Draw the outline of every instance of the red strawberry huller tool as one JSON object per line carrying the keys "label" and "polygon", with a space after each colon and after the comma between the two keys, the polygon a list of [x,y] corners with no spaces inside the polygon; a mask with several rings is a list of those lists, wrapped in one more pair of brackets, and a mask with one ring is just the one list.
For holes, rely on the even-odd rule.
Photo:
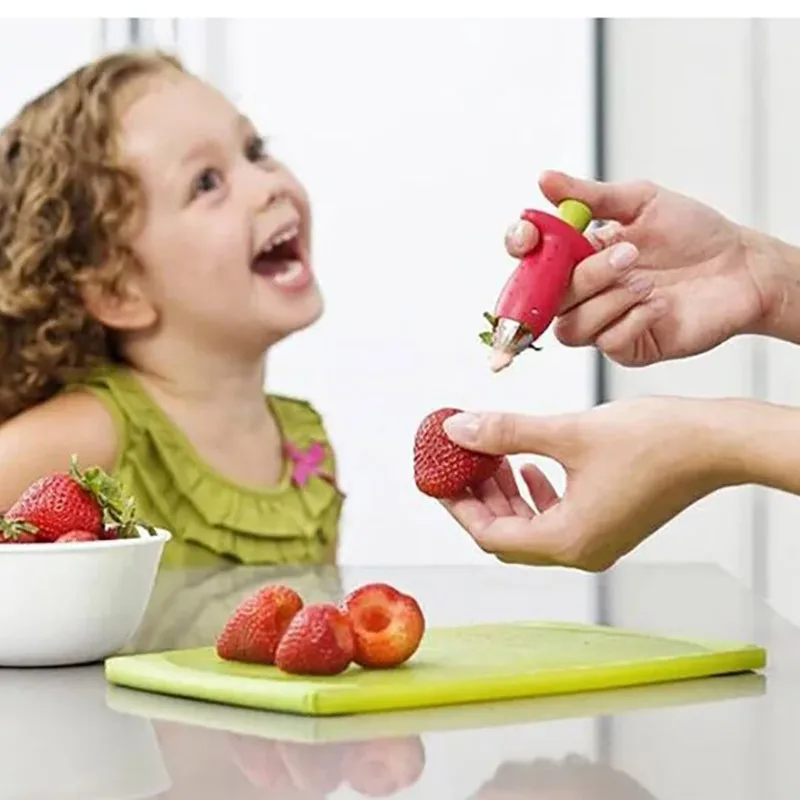
{"label": "red strawberry huller tool", "polygon": [[575,266],[596,251],[583,233],[592,219],[592,213],[588,206],[578,200],[568,199],[558,205],[558,216],[541,210],[523,210],[521,219],[531,221],[539,231],[539,240],[535,248],[522,259],[505,284],[498,298],[493,314],[484,314],[492,329],[481,334],[481,340],[492,347],[491,367],[496,372],[510,365],[515,357],[530,348],[536,350],[535,343],[548,328],[556,315],[565,295]]}

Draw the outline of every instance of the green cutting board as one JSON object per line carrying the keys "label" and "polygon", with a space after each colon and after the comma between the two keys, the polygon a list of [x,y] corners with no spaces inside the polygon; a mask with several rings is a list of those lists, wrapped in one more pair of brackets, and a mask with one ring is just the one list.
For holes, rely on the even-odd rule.
{"label": "green cutting board", "polygon": [[161,653],[111,657],[105,664],[106,679],[112,684],[162,694],[252,708],[315,716],[324,716],[405,709],[560,694],[671,681],[758,670],[766,665],[766,651],[758,646],[725,642],[684,640],[607,627],[565,623],[534,622],[487,624],[429,629],[418,652],[407,664],[392,670],[369,671],[353,666],[339,676],[320,678],[287,675],[272,667],[226,662],[217,657],[212,647]]}

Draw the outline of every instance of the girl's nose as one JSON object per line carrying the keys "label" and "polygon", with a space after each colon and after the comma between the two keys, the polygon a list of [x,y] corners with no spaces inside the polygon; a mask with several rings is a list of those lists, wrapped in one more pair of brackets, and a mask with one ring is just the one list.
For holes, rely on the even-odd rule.
{"label": "girl's nose", "polygon": [[250,176],[250,190],[254,207],[259,211],[265,210],[276,203],[286,199],[290,189],[289,183],[280,172],[270,172],[255,166]]}

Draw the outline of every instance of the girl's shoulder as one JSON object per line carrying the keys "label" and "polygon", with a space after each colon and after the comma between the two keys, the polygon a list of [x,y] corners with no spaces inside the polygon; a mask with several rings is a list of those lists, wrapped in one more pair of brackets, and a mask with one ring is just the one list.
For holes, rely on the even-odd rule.
{"label": "girl's shoulder", "polygon": [[316,406],[306,399],[285,395],[268,393],[266,399],[279,427],[286,447],[288,457],[295,462],[304,460],[307,454],[313,454],[315,448],[321,448],[320,455],[329,474],[336,475],[336,457],[323,416]]}
{"label": "girl's shoulder", "polygon": [[7,508],[29,484],[40,477],[68,469],[72,455],[76,455],[81,466],[96,465],[113,471],[119,449],[118,426],[107,406],[91,393],[76,391],[56,395],[51,399],[29,409],[0,425],[0,508]]}
{"label": "girl's shoulder", "polygon": [[324,432],[325,424],[322,414],[310,401],[296,397],[282,394],[268,393],[266,399],[277,421],[283,428],[286,433],[291,429],[301,433],[306,430],[310,431]]}

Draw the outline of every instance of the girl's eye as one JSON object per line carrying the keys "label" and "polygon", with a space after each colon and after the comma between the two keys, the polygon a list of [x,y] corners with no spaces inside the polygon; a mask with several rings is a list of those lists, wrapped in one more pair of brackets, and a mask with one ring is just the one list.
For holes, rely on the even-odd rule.
{"label": "girl's eye", "polygon": [[192,199],[202,194],[213,191],[221,186],[222,182],[222,176],[220,170],[213,168],[207,168],[202,171],[195,179],[192,185]]}
{"label": "girl's eye", "polygon": [[253,136],[248,142],[245,149],[245,153],[248,160],[255,162],[266,159],[268,156],[266,148],[266,142],[264,138],[259,136]]}

